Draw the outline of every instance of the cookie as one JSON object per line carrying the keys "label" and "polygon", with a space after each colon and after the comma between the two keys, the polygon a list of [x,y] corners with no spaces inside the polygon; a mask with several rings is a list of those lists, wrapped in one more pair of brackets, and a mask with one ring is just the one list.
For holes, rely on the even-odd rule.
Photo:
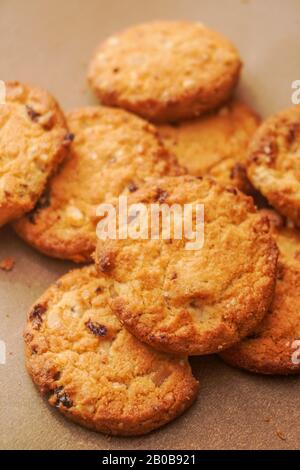
{"label": "cookie", "polygon": [[[192,355],[214,353],[230,346],[251,332],[267,312],[273,297],[276,275],[277,247],[269,232],[268,219],[257,213],[252,198],[245,196],[236,189],[223,187],[210,178],[199,179],[189,176],[164,178],[147,184],[128,198],[128,207],[137,203],[144,203],[150,220],[150,204],[171,205],[193,204],[193,222],[196,218],[196,204],[204,204],[204,245],[201,247],[201,218],[197,239],[200,243],[199,247],[191,249],[189,235],[184,225],[184,236],[180,238],[181,233],[175,232],[173,223],[169,234],[164,224],[164,231],[159,237],[146,239],[144,230],[142,234],[145,239],[133,239],[101,240],[97,248],[96,258],[99,274],[112,281],[111,294],[111,307],[129,331],[141,340],[162,351]],[[153,224],[149,219],[148,228]]]}
{"label": "cookie", "polygon": [[300,226],[300,111],[300,106],[295,106],[266,120],[256,133],[250,146],[247,172],[248,176],[254,187],[258,189],[267,199],[272,206],[280,213],[294,221],[297,226]]}
{"label": "cookie", "polygon": [[50,256],[80,262],[89,262],[95,249],[96,239],[96,210],[99,204],[122,193],[134,192],[142,182],[150,176],[160,176],[178,169],[177,164],[166,152],[159,140],[155,129],[145,121],[124,111],[105,107],[89,107],[73,111],[66,117],[73,139],[69,155],[56,176],[52,179],[43,196],[38,202],[34,210],[15,223],[14,227],[19,235],[38,250]]}
{"label": "cookie", "polygon": [[248,190],[250,184],[246,176],[246,171],[244,167],[249,142],[258,127],[260,120],[256,113],[245,104],[237,100],[233,100],[219,110],[193,120],[174,125],[159,125],[159,132],[167,149],[175,154],[180,164],[187,168],[188,173],[195,176],[212,175],[215,179],[223,184],[235,186],[242,190]]}
{"label": "cookie", "polygon": [[42,393],[48,395],[50,404],[72,420],[91,429],[114,435],[133,435],[144,434],[169,422],[190,406],[196,397],[199,383],[193,378],[188,361],[185,357],[175,357],[155,351],[132,336],[120,323],[109,307],[109,283],[103,278],[99,278],[93,265],[70,272],[64,276],[41,297],[30,311],[25,334],[27,367],[34,381]]}
{"label": "cookie", "polygon": [[0,106],[0,226],[21,216],[33,208],[44,189],[48,179],[66,155],[69,144],[69,135],[64,116],[58,104],[49,93],[44,90],[15,82],[6,82],[6,102]]}
{"label": "cookie", "polygon": [[277,281],[274,300],[270,310],[261,323],[248,338],[222,353],[222,358],[231,365],[253,372],[264,374],[278,374],[287,375],[300,373],[300,249],[300,233],[293,228],[289,228],[280,225],[279,216],[275,214],[271,219],[274,226],[274,235],[280,251],[278,265]]}
{"label": "cookie", "polygon": [[90,84],[103,104],[124,108],[152,121],[159,122],[171,122],[194,117],[214,108],[226,101],[231,95],[238,82],[241,66],[241,60],[235,47],[224,37],[200,24],[186,21],[156,21],[135,26],[107,39],[98,49],[90,65],[88,76]]}

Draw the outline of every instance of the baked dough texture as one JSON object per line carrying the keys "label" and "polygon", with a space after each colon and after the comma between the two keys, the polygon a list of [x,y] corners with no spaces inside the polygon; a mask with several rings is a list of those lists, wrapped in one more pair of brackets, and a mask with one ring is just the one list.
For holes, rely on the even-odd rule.
{"label": "baked dough texture", "polygon": [[210,175],[223,184],[235,186],[246,192],[251,192],[249,181],[246,174],[245,163],[249,143],[260,123],[260,118],[248,105],[235,99],[225,105],[216,111],[207,114],[199,118],[172,125],[159,125],[159,132],[167,149],[176,156],[180,164],[186,168],[189,174],[196,176]]}
{"label": "baked dough texture", "polygon": [[[111,307],[128,330],[141,340],[160,350],[191,355],[209,354],[227,348],[252,332],[267,312],[273,297],[276,277],[277,247],[269,232],[268,219],[257,212],[250,197],[245,196],[236,189],[223,187],[210,178],[199,179],[189,176],[169,177],[148,183],[128,199],[128,205],[142,203],[148,206],[155,203],[168,206],[190,204],[204,204],[204,244],[201,249],[187,250],[187,238],[175,239],[173,226],[169,238],[150,239],[103,240],[99,241],[96,254],[96,261],[99,273],[112,281],[111,294]],[[197,216],[194,209],[193,217]]]}
{"label": "baked dough texture", "polygon": [[102,103],[107,105],[121,107],[152,121],[159,122],[171,122],[194,117],[219,106],[231,96],[238,82],[241,66],[241,62],[238,52],[228,39],[199,23],[184,21],[156,21],[135,26],[111,37],[101,44],[90,64],[88,75],[89,82]]}
{"label": "baked dough texture", "polygon": [[149,177],[160,177],[166,174],[181,172],[177,163],[167,152],[160,142],[155,128],[145,121],[125,111],[99,106],[78,109],[68,114],[67,119],[73,140],[69,155],[57,174],[51,180],[43,196],[38,202],[34,210],[15,223],[14,227],[19,235],[26,241],[40,251],[50,256],[80,262],[90,262],[96,245],[96,226],[97,222],[96,211],[98,206],[122,194],[133,192]]}
{"label": "baked dough texture", "polygon": [[300,106],[295,106],[271,117],[264,122],[255,135],[249,149],[248,170],[248,176],[254,187],[261,192],[278,212],[292,220],[298,226],[300,226]]}
{"label": "baked dough texture", "polygon": [[270,310],[261,323],[250,337],[226,351],[222,355],[223,359],[230,364],[253,372],[265,374],[278,374],[287,375],[300,373],[300,349],[300,236],[298,230],[278,224],[278,215],[272,216],[274,236],[277,242],[280,252],[278,264],[277,281],[274,300]]}
{"label": "baked dough texture", "polygon": [[109,284],[103,277],[99,279],[93,265],[69,273],[48,289],[32,308],[28,316],[28,321],[25,333],[27,367],[32,378],[42,393],[48,396],[49,403],[70,419],[90,429],[114,435],[138,435],[147,433],[167,423],[179,415],[190,406],[195,399],[198,391],[198,382],[193,378],[188,361],[185,357],[175,357],[155,351],[132,336],[120,323],[109,307]]}
{"label": "baked dough texture", "polygon": [[21,216],[33,208],[44,189],[48,179],[66,155],[70,141],[65,118],[58,104],[47,91],[17,82],[6,82],[6,102],[0,105],[0,226]]}

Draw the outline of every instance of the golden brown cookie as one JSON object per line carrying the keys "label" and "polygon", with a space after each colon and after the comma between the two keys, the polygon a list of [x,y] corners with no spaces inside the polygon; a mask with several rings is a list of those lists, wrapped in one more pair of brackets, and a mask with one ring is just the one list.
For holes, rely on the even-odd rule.
{"label": "golden brown cookie", "polygon": [[49,396],[49,403],[59,409],[65,416],[82,425],[97,431],[115,435],[133,435],[144,434],[167,423],[179,415],[193,403],[198,390],[198,383],[193,377],[187,359],[183,357],[172,357],[166,354],[160,353],[141,343],[125,330],[109,307],[109,283],[103,278],[97,278],[95,267],[86,267],[71,272],[63,277],[46,292],[31,309],[25,334],[27,366],[30,374],[42,393]]}
{"label": "golden brown cookie", "polygon": [[145,121],[122,110],[103,107],[90,107],[76,110],[68,114],[68,123],[74,140],[71,146],[70,153],[59,172],[51,181],[45,193],[33,211],[15,223],[15,229],[20,236],[37,249],[50,256],[81,262],[91,261],[91,256],[95,249],[96,237],[96,210],[99,204],[123,192],[134,192],[142,182],[150,176],[161,176],[171,171],[177,171],[177,164],[167,153],[158,139],[155,129]]}
{"label": "golden brown cookie", "polygon": [[280,374],[284,375],[300,373],[300,247],[300,233],[294,229],[281,226],[279,216],[275,215],[271,217],[274,228],[274,235],[280,251],[275,295],[272,307],[261,323],[250,337],[221,354],[222,358],[230,364],[253,372],[265,374]]}
{"label": "golden brown cookie", "polygon": [[278,114],[266,120],[259,129],[255,135],[249,149],[248,170],[248,176],[254,187],[258,189],[267,199],[271,205],[277,209],[280,213],[294,221],[297,226],[300,226],[300,106],[295,106]]}
{"label": "golden brown cookie", "polygon": [[108,240],[99,242],[96,255],[99,274],[112,281],[111,294],[111,307],[129,331],[141,340],[161,350],[192,355],[214,353],[232,345],[251,332],[267,312],[273,297],[276,275],[277,247],[269,232],[268,219],[257,213],[251,198],[247,197],[234,188],[225,188],[208,178],[198,179],[189,175],[175,178],[170,177],[148,183],[128,198],[128,205],[143,202],[148,209],[151,203],[170,206],[177,203],[181,208],[185,204],[193,204],[195,221],[195,204],[204,204],[205,215],[204,224],[204,244],[202,248],[189,250],[187,231],[181,239],[176,239],[173,226],[170,234],[164,240],[161,234],[159,239],[134,240],[129,237],[124,240]]}
{"label": "golden brown cookie", "polygon": [[194,120],[172,125],[159,125],[159,132],[167,149],[176,156],[180,164],[187,168],[189,174],[199,176],[209,174],[223,184],[235,186],[242,190],[249,190],[249,182],[246,177],[246,172],[244,166],[249,142],[258,127],[260,120],[256,113],[245,104],[237,100],[233,100],[218,110]]}
{"label": "golden brown cookie", "polygon": [[185,21],[156,21],[132,27],[107,39],[98,49],[89,67],[89,82],[102,103],[126,109],[154,122],[171,122],[194,117],[214,108],[226,101],[231,95],[238,82],[241,66],[241,60],[235,47],[224,37],[201,24]]}
{"label": "golden brown cookie", "polygon": [[57,103],[49,93],[44,90],[15,82],[6,82],[6,104],[0,104],[0,226],[24,214],[32,209],[43,191],[49,177],[66,155],[66,151],[70,141],[67,127],[64,116]]}

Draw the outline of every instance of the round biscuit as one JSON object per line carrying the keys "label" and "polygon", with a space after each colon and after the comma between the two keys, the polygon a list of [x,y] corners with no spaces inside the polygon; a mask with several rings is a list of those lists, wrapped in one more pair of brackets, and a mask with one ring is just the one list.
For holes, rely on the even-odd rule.
{"label": "round biscuit", "polygon": [[[254,329],[268,310],[273,297],[276,277],[277,247],[269,232],[268,220],[256,211],[252,198],[245,196],[236,189],[223,187],[210,178],[197,179],[191,176],[169,177],[149,183],[128,198],[128,206],[143,203],[147,207],[148,233],[142,232],[143,240],[129,236],[125,239],[99,241],[96,254],[96,261],[99,273],[112,281],[111,304],[113,310],[124,324],[136,337],[160,350],[191,355],[198,355],[212,353],[222,350],[237,342]],[[166,224],[158,237],[150,236],[152,204],[160,205],[160,209],[177,205],[182,210],[189,203],[193,208],[194,231],[197,204],[204,204],[204,244],[201,243],[201,218],[197,229],[199,245],[191,247],[191,237],[185,225],[179,234],[175,232],[173,223],[169,232]]]}
{"label": "round biscuit", "polygon": [[238,52],[228,39],[199,23],[184,21],[156,21],[132,27],[107,39],[98,49],[90,65],[88,74],[89,82],[102,103],[108,105],[121,107],[152,121],[159,122],[172,122],[197,116],[220,105],[230,97],[238,82],[241,66],[241,62]]}
{"label": "round biscuit", "polygon": [[198,382],[193,378],[188,361],[185,357],[175,357],[155,351],[132,336],[120,323],[109,307],[109,283],[103,278],[99,278],[93,265],[68,273],[46,291],[30,311],[24,336],[26,344],[26,359],[28,371],[41,392],[47,395],[49,403],[70,419],[90,429],[114,435],[142,435],[171,421],[189,407],[195,399],[198,391]]}
{"label": "round biscuit", "polygon": [[295,106],[267,119],[258,130],[253,139],[250,145],[247,166],[248,177],[255,188],[261,192],[272,206],[281,214],[289,218],[298,226],[300,226],[300,111],[300,106]]}
{"label": "round biscuit", "polygon": [[261,323],[248,338],[222,353],[222,358],[229,364],[249,371],[264,374],[273,374],[288,375],[300,373],[300,256],[300,233],[295,229],[286,227],[281,223],[278,215],[273,213],[271,222],[274,227],[274,236],[279,248],[279,255],[277,279],[274,300],[271,308]]}
{"label": "round biscuit", "polygon": [[0,106],[0,226],[22,216],[33,208],[45,187],[48,179],[66,155],[67,149],[70,143],[68,131],[64,116],[58,104],[49,93],[44,90],[17,82],[6,82],[5,87],[6,93],[5,102]]}
{"label": "round biscuit", "polygon": [[40,251],[50,256],[80,262],[90,262],[96,245],[96,227],[97,223],[96,210],[99,205],[117,196],[135,191],[149,176],[159,177],[169,173],[180,171],[176,161],[170,157],[158,139],[156,129],[145,121],[125,111],[99,106],[78,109],[68,114],[67,118],[69,127],[74,139],[71,145],[69,155],[57,174],[51,180],[44,195],[38,202],[34,210],[14,224],[17,233],[26,241]]}

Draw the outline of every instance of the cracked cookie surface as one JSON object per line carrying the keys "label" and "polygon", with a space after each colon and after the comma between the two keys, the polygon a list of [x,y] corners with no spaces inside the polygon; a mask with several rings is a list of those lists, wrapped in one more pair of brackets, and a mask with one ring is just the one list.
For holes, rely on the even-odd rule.
{"label": "cracked cookie surface", "polygon": [[32,209],[43,191],[49,177],[66,155],[69,143],[68,136],[68,131],[64,116],[59,106],[49,93],[44,90],[17,82],[6,82],[6,102],[0,105],[0,226],[21,216]]}
{"label": "cracked cookie surface", "polygon": [[78,109],[66,115],[73,140],[69,154],[57,175],[52,178],[44,194],[33,211],[14,224],[17,233],[30,244],[47,255],[77,262],[91,262],[96,243],[96,210],[99,205],[117,196],[135,191],[149,176],[158,177],[174,172],[181,171],[176,162],[167,152],[158,139],[156,129],[144,120],[122,110],[98,106]]}
{"label": "cracked cookie surface", "polygon": [[279,217],[275,213],[275,220],[272,214],[273,233],[279,249],[278,272],[274,300],[271,308],[263,320],[250,337],[226,351],[221,355],[225,361],[232,365],[257,373],[286,375],[300,373],[299,355],[300,344],[300,235],[297,230],[284,226],[283,222],[278,223]]}
{"label": "cracked cookie surface", "polygon": [[267,119],[258,130],[254,137],[249,149],[249,156],[247,164],[247,170],[248,176],[253,186],[261,192],[267,199],[271,205],[283,215],[291,219],[298,226],[300,226],[300,106],[295,106]]}
{"label": "cracked cookie surface", "polygon": [[175,239],[173,229],[167,238],[136,240],[129,238],[125,240],[108,240],[99,242],[96,258],[99,274],[112,280],[111,307],[124,324],[137,338],[161,350],[192,355],[213,353],[234,344],[254,329],[268,310],[273,297],[276,275],[277,247],[269,232],[268,219],[258,214],[251,199],[234,188],[225,188],[209,178],[198,179],[190,176],[170,177],[148,183],[128,199],[128,205],[135,203],[174,205],[192,204],[195,212],[195,204],[204,204],[204,246],[195,250],[186,250],[187,238]]}
{"label": "cracked cookie surface", "polygon": [[199,23],[168,21],[156,21],[135,26],[107,39],[99,48],[90,64],[88,77],[92,87],[102,103],[124,108],[154,122],[171,122],[194,117],[214,108],[226,101],[231,95],[238,81],[241,67],[241,62],[238,52],[228,39]]}
{"label": "cracked cookie surface", "polygon": [[103,278],[98,278],[94,265],[69,272],[48,289],[32,308],[28,316],[28,321],[24,336],[26,344],[26,355],[27,367],[34,381],[42,393],[49,395],[49,403],[73,421],[94,430],[115,435],[133,435],[144,434],[167,423],[176,417],[192,404],[196,397],[199,383],[193,378],[188,361],[185,357],[172,357],[163,353],[158,353],[132,336],[120,323],[109,307],[109,283]]}

